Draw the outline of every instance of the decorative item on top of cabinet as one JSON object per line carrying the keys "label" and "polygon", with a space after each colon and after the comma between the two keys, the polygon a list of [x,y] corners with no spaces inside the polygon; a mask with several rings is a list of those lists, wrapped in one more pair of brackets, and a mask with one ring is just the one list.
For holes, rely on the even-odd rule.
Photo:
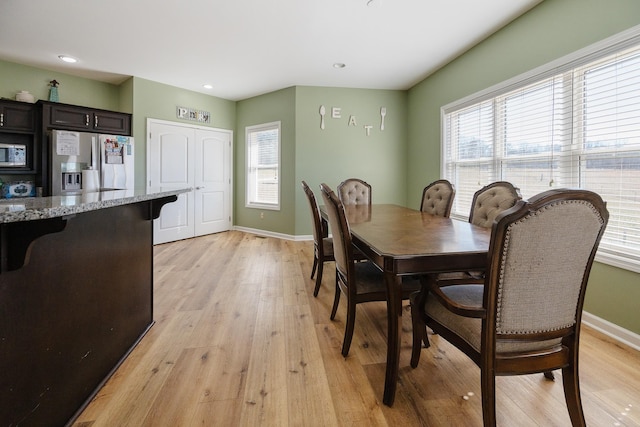
{"label": "decorative item on top of cabinet", "polygon": [[131,114],[58,103],[46,102],[41,102],[43,109],[43,128],[65,130],[75,130],[131,136]]}
{"label": "decorative item on top of cabinet", "polygon": [[59,100],[59,96],[58,89],[59,81],[58,83],[55,79],[49,82],[51,87],[50,90],[49,101],[56,102],[60,101]]}

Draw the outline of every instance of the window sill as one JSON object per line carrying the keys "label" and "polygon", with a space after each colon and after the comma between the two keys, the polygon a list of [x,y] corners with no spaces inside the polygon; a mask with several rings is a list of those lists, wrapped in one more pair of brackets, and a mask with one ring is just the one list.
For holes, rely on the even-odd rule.
{"label": "window sill", "polygon": [[254,204],[246,204],[245,207],[247,208],[265,210],[271,210],[278,211],[280,210],[280,206],[278,205],[264,204],[252,203]]}
{"label": "window sill", "polygon": [[596,254],[595,261],[601,263],[609,265],[636,273],[640,273],[640,263],[636,260],[606,252],[599,250]]}

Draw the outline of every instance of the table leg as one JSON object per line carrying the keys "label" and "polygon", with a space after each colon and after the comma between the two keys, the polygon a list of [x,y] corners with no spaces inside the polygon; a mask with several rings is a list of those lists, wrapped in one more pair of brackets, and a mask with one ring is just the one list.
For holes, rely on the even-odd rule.
{"label": "table leg", "polygon": [[391,407],[394,402],[399,370],[400,342],[401,331],[402,301],[402,284],[401,277],[385,271],[384,275],[387,291],[388,340],[387,347],[387,357],[385,382],[383,399],[383,403]]}

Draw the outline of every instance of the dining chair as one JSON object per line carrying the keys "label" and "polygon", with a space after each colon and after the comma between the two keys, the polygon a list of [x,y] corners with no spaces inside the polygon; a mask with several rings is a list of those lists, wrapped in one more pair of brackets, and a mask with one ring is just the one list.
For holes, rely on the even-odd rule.
{"label": "dining chair", "polygon": [[346,179],[338,185],[337,190],[343,205],[350,205],[371,204],[372,200],[371,187],[368,183],[360,179],[354,178]]}
{"label": "dining chair", "polygon": [[[324,182],[320,187],[333,236],[334,252],[336,271],[336,287],[334,301],[330,317],[332,321],[335,317],[342,292],[347,297],[347,316],[342,351],[344,358],[348,355],[354,331],[357,304],[375,301],[387,301],[386,288],[382,272],[371,261],[355,262],[350,226],[347,221],[343,203],[340,199]],[[420,281],[414,278],[408,278],[403,281],[403,299],[408,299],[411,294],[420,289]]]}
{"label": "dining chair", "polygon": [[[522,197],[518,188],[511,183],[506,181],[496,181],[485,186],[474,193],[469,218],[469,222],[475,225],[485,228],[491,228],[494,220],[500,213],[514,206]],[[442,285],[470,283],[484,283],[484,273],[481,271],[462,271],[456,272],[442,273],[438,275],[438,282]]]}
{"label": "dining chair", "polygon": [[423,212],[429,213],[433,215],[444,217],[449,217],[455,196],[455,188],[447,179],[442,179],[433,182],[426,186],[423,191],[420,209]]}
{"label": "dining chair", "polygon": [[317,297],[321,284],[323,272],[324,263],[334,261],[333,245],[332,238],[328,237],[328,230],[325,230],[320,215],[315,195],[307,183],[303,179],[302,186],[308,201],[311,213],[313,230],[314,258],[312,270],[310,278],[313,279],[317,270],[315,285],[313,295]]}
{"label": "dining chair", "polygon": [[[609,217],[605,202],[595,193],[584,190],[557,189],[541,193],[503,212],[496,218],[492,229],[487,261],[488,267],[484,284],[440,286],[432,281],[418,293],[413,295],[411,308],[421,322],[415,325],[411,366],[416,367],[420,357],[422,336],[415,336],[416,327],[427,326],[467,355],[480,367],[483,418],[485,426],[496,426],[495,376],[529,374],[561,369],[565,399],[572,425],[584,427],[585,421],[580,397],[578,363],[581,316],[586,288],[595,254]],[[445,359],[434,360],[435,363],[445,363]]]}
{"label": "dining chair", "polygon": [[509,182],[505,181],[496,181],[483,187],[474,194],[469,219],[470,223],[486,228],[491,228],[493,221],[501,212],[514,206],[518,201],[522,199],[519,189]]}

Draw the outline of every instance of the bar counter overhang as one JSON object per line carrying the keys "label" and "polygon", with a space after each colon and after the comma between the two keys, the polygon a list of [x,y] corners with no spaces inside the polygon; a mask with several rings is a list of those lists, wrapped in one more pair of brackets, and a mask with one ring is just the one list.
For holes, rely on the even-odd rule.
{"label": "bar counter overhang", "polygon": [[57,426],[71,423],[123,361],[153,324],[153,219],[157,218],[163,205],[175,201],[178,195],[191,189],[119,190],[89,193],[78,196],[64,196],[0,201],[0,425],[41,426]]}

